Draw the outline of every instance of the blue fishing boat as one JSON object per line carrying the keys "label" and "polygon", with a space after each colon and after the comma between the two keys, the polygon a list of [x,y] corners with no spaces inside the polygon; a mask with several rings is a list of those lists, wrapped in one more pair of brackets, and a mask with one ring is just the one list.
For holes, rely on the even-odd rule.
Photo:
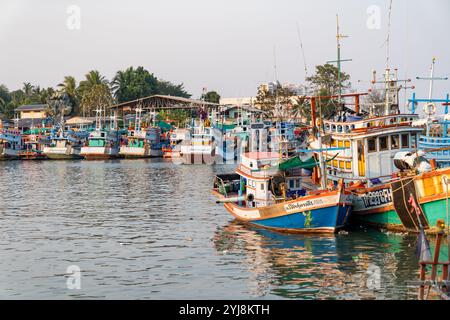
{"label": "blue fishing boat", "polygon": [[[429,93],[428,98],[417,98],[414,92],[409,102],[410,109],[413,114],[420,103],[423,107],[423,111],[426,115],[426,117],[418,120],[413,123],[414,126],[424,128],[424,134],[419,135],[418,145],[418,149],[426,152],[426,158],[430,160],[435,159],[437,166],[443,168],[450,166],[450,136],[448,131],[450,123],[449,104],[450,106],[450,96],[448,93],[444,99],[433,98],[433,82],[436,80],[446,80],[449,78],[434,77],[435,59],[433,59],[431,67],[431,73],[429,78],[423,78],[417,77],[417,79],[430,80]],[[438,106],[444,106],[444,114],[437,114]]]}
{"label": "blue fishing boat", "polygon": [[295,158],[282,160],[279,153],[269,152],[253,152],[242,155],[241,163],[233,175],[220,175],[215,178],[213,193],[219,197],[218,203],[223,203],[228,212],[241,222],[282,232],[295,233],[333,233],[346,225],[351,209],[351,195],[346,192],[342,183],[332,189],[319,189],[312,182],[310,169],[317,165],[316,161],[312,158],[299,165],[299,160]]}

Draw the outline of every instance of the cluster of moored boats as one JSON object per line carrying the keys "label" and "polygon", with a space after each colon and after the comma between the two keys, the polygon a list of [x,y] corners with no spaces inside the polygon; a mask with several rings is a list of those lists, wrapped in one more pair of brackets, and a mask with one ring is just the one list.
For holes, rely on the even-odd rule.
{"label": "cluster of moored boats", "polygon": [[[450,99],[418,99],[415,95],[409,100],[410,112],[401,113],[398,93],[401,88],[396,74],[387,70],[384,78],[385,90],[385,102],[360,106],[360,98],[368,93],[354,93],[328,97],[307,96],[311,109],[310,120],[297,121],[276,118],[254,108],[238,107],[238,117],[226,117],[230,107],[214,106],[208,114],[180,128],[154,118],[142,121],[143,109],[137,105],[127,123],[122,119],[122,129],[116,116],[106,118],[105,111],[99,110],[93,124],[87,127],[66,125],[62,116],[60,122],[51,126],[29,127],[12,126],[0,128],[0,159],[97,159],[166,157],[184,164],[238,163],[235,173],[215,176],[213,192],[235,218],[243,222],[284,232],[335,232],[350,224],[371,225],[399,231],[438,231],[448,224],[448,178],[450,174],[450,139],[448,135]],[[338,100],[335,115],[329,119],[320,118],[320,99]],[[426,117],[421,119],[414,111],[422,103]],[[435,114],[440,103],[446,108],[442,115]]]}
{"label": "cluster of moored boats", "polygon": [[[307,147],[297,147],[295,152],[290,152],[253,148],[253,152],[241,153],[241,160],[234,174],[219,175],[215,177],[213,192],[229,212],[239,221],[283,232],[300,232],[304,233],[335,232],[351,224],[374,226],[402,232],[409,231],[418,232],[424,229],[430,232],[441,232],[448,223],[448,178],[450,174],[450,138],[448,134],[449,117],[448,112],[449,99],[417,99],[414,94],[409,103],[412,112],[400,113],[398,93],[401,87],[396,75],[387,70],[385,76],[385,101],[376,108],[372,105],[363,110],[359,103],[360,97],[368,93],[355,93],[330,97],[309,97],[311,108],[311,120],[307,135],[293,139]],[[327,120],[317,118],[320,98],[335,99],[341,102],[334,117]],[[422,102],[427,117],[421,119],[413,110]],[[443,115],[435,115],[438,103],[446,107]],[[346,100],[351,107],[346,107]]]}

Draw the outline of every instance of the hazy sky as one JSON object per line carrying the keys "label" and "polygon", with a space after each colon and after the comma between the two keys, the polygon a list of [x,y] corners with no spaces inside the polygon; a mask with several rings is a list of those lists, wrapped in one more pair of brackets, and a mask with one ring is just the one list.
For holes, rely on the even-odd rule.
{"label": "hazy sky", "polygon": [[[369,88],[372,68],[377,69],[380,76],[385,67],[387,27],[389,0],[164,0],[70,0],[0,0],[0,37],[1,41],[0,82],[12,89],[19,89],[24,81],[43,86],[55,86],[67,75],[73,75],[79,81],[88,70],[97,69],[110,80],[118,69],[142,65],[159,77],[177,83],[183,82],[189,92],[198,98],[203,87],[218,91],[224,97],[254,96],[258,84],[274,80],[274,46],[276,53],[278,81],[300,83],[304,81],[303,61],[299,43],[296,24],[299,25],[309,71],[313,72],[314,66],[336,58],[335,15],[340,14],[341,32],[350,36],[342,42],[342,56],[354,60],[344,64],[344,71],[351,75],[353,85],[362,90]],[[432,56],[437,57],[436,76],[450,75],[449,13],[450,4],[449,0],[393,0],[391,35],[391,67],[398,68],[402,77],[428,76]],[[80,29],[72,30],[66,26],[69,15],[66,10],[70,5],[77,5],[81,11]],[[436,83],[435,96],[450,92],[450,81]],[[380,29],[376,28],[376,15],[370,15],[366,10],[374,5],[380,8]],[[427,94],[428,82],[414,81],[420,94]]]}

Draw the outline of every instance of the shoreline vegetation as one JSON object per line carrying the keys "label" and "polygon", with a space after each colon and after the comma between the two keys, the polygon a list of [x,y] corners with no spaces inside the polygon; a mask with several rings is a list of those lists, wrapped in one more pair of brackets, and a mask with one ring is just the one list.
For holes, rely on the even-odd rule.
{"label": "shoreline vegetation", "polygon": [[[53,87],[43,88],[25,81],[21,89],[11,91],[4,85],[0,83],[0,117],[4,119],[12,119],[15,114],[15,109],[23,105],[40,104],[48,105],[46,112],[49,116],[53,117],[60,113],[62,107],[66,116],[82,116],[86,117],[93,116],[97,108],[158,94],[189,98],[193,96],[185,90],[183,83],[177,84],[159,78],[141,66],[136,68],[132,67],[117,72],[110,81],[98,71],[94,70],[89,71],[79,83],[73,76],[65,76],[62,82]],[[214,90],[201,96],[205,101],[218,102],[220,96]],[[179,117],[186,117],[181,110]],[[178,116],[172,113],[172,117]]]}

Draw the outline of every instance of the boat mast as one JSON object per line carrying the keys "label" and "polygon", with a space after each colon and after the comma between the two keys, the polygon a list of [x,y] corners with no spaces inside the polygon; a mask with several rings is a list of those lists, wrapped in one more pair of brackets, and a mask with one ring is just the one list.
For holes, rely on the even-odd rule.
{"label": "boat mast", "polygon": [[95,109],[96,115],[96,129],[97,131],[101,130],[101,120],[102,114],[101,116],[102,111],[98,106],[96,110]]}
{"label": "boat mast", "polygon": [[341,59],[341,39],[348,38],[348,36],[340,33],[339,17],[337,13],[336,18],[336,26],[337,34],[336,32],[337,48],[337,60],[333,61],[327,61],[327,63],[337,63],[338,73],[337,77],[338,83],[338,106],[339,116],[341,119],[343,111],[342,98],[342,86],[341,63],[344,62],[352,61],[352,59]]}

